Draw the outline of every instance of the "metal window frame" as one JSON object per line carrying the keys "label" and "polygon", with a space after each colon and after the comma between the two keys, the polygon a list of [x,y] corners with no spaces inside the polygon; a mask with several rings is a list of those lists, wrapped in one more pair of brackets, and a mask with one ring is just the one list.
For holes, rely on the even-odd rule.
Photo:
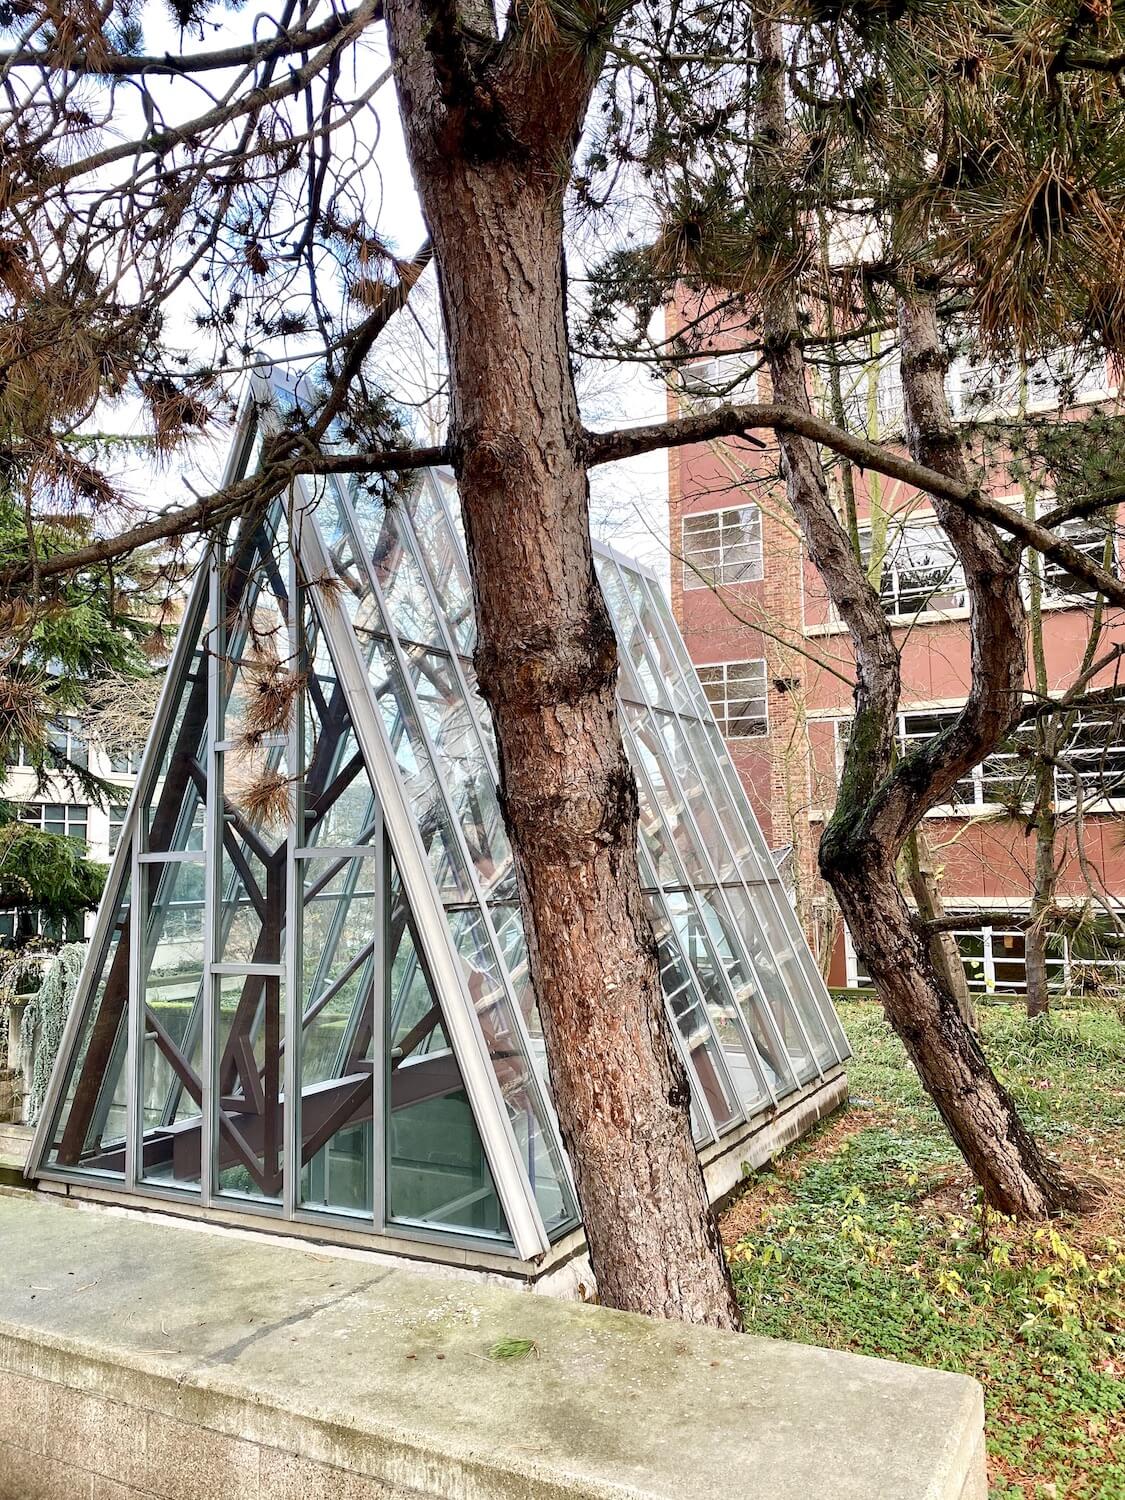
{"label": "metal window frame", "polygon": [[[700,663],[696,669],[700,672],[718,669],[722,671],[721,685],[723,692],[722,702],[723,712],[721,720],[711,699],[707,697],[709,708],[724,738],[751,741],[767,738],[769,734],[769,684],[768,665],[765,658],[743,658],[745,659]],[[762,671],[762,699],[764,711],[761,721],[762,727],[760,734],[732,733],[730,727],[730,685],[729,668],[734,667],[755,667],[760,664]],[[706,689],[702,677],[699,684]],[[756,695],[749,701],[757,701]]]}
{"label": "metal window frame", "polygon": [[[530,1184],[523,1170],[511,1125],[472,1004],[426,853],[409,804],[382,716],[370,697],[367,672],[351,624],[332,590],[308,588],[349,704],[353,729],[382,808],[386,830],[433,982],[443,1003],[448,1036],[458,1063],[517,1255],[530,1260],[549,1249],[550,1244]],[[335,574],[314,518],[315,503],[300,477],[295,483],[301,500],[295,518],[297,549],[306,578],[331,577]]]}
{"label": "metal window frame", "polygon": [[[708,510],[694,510],[681,516],[681,561],[684,591],[690,591],[713,587],[728,587],[763,581],[764,575],[764,545],[762,511],[757,502],[747,501],[744,505],[718,507]],[[722,517],[749,510],[755,512],[757,519],[757,561],[751,565],[754,570],[749,578],[729,579],[722,576],[726,559],[725,525]],[[697,557],[693,559],[689,554],[687,531],[690,522],[710,517],[718,518],[718,543],[716,548],[706,550],[718,552],[712,577],[705,577],[706,570]]]}
{"label": "metal window frame", "polygon": [[[138,775],[133,785],[89,943],[88,954],[105,956],[124,887],[133,869],[133,846],[138,840],[140,809],[144,806],[159,767],[164,738],[179,698],[175,690],[199,644],[199,632],[206,620],[207,572],[201,572],[193,587],[165,674]],[[32,1139],[28,1160],[34,1176],[57,1176],[67,1181],[69,1174],[50,1168],[46,1162],[63,1087],[63,1068],[58,1064],[71,1059],[94,988],[101,976],[101,969],[88,960],[84,966],[60,1041],[57,1056]],[[228,484],[236,477],[239,444],[235,444],[221,483]],[[131,884],[129,908],[132,938],[138,899],[138,892]],[[126,1108],[127,1120],[134,1106],[127,1097]],[[131,992],[127,1003],[133,1008],[136,996]]]}
{"label": "metal window frame", "polygon": [[[783,891],[776,867],[699,680],[682,636],[673,637],[667,626],[675,624],[656,575],[635,569],[647,590],[650,607],[670,660],[676,664],[686,701],[696,703],[700,713],[689,717],[676,707],[677,694],[670,695],[672,716],[680,723],[684,741],[698,767],[707,803],[725,842],[732,867],[737,871],[747,900],[753,910],[757,890],[772,904],[780,928],[787,932],[797,964],[805,976],[809,995],[839,1063],[851,1055],[844,1031],[835,1012],[826,986],[787,895]],[[708,760],[702,760],[685,726],[691,717],[696,722],[705,749],[709,752],[709,763],[724,786],[756,865],[760,882],[750,882],[737,858],[713,798],[707,774]],[[802,1018],[794,1004],[799,1027],[805,1032]],[[765,946],[772,954],[773,948],[763,931]]]}
{"label": "metal window frame", "polygon": [[[740,877],[746,900],[751,911],[756,913],[756,901],[762,893],[770,900],[770,881],[756,856],[755,860],[761,879],[752,886],[745,878],[742,861],[738,858],[712,796],[705,767],[699,763],[685,726],[685,717],[675,707],[675,694],[669,694],[670,710],[664,711],[678,726],[681,741],[697,770],[705,800],[725,847],[729,867]],[[756,976],[756,968],[740,924],[731,907],[724,883],[720,879],[709,848],[687,799],[672,757],[665,749],[664,757],[672,776],[697,851],[701,852],[704,865],[712,878],[708,889],[716,891],[740,951],[739,955],[751,976]],[[622,577],[621,582],[638,633],[646,652],[651,670],[656,671],[656,656],[627,584]],[[789,1002],[799,1031],[820,1079],[824,1077],[824,1070],[794,999],[789,995]],[[765,1021],[789,1064],[794,1088],[800,1087],[800,1081],[768,1002],[763,1008]],[[653,617],[662,631],[669,660],[676,662],[679,656],[671,647],[659,610],[652,608]],[[646,703],[645,708],[660,745],[664,746],[664,738],[655,717],[658,710]],[[765,948],[772,954],[772,946],[763,927],[759,935]],[[778,968],[778,976],[787,992],[784,977]],[[613,566],[621,573],[622,565],[614,559]],[[753,851],[752,839],[746,840],[748,850]],[[728,794],[738,807],[727,781]],[[778,878],[770,860],[775,884]],[[830,1039],[832,1033],[825,1027]]]}

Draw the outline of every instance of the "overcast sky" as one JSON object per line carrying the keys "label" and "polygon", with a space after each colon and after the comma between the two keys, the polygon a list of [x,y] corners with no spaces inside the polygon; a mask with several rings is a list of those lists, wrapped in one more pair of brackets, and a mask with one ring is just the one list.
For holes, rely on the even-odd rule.
{"label": "overcast sky", "polygon": [[[591,476],[595,532],[667,577],[667,459],[661,453],[595,470]],[[411,256],[426,235],[405,152],[393,86],[390,82],[377,94],[378,139],[369,190],[378,208],[378,231],[396,254]],[[584,417],[590,425],[603,428],[661,419],[665,414],[664,388],[641,368],[608,366],[592,368],[579,385]],[[229,434],[217,429],[197,441],[164,472],[154,475],[139,464],[125,476],[128,490],[148,498],[164,489],[170,503],[213,488],[221,470]],[[222,14],[222,25],[204,36],[181,37],[163,6],[145,6],[145,46],[148,53],[206,50],[273,30],[258,7]],[[409,403],[418,400],[420,333],[408,314],[400,314],[380,343],[380,367],[392,392],[399,391]],[[201,101],[189,85],[154,79],[150,85],[170,119],[199,111]],[[362,52],[359,66],[373,78],[388,62],[381,34]],[[137,95],[119,89],[116,100],[123,135],[133,115],[139,119]],[[140,410],[118,407],[111,423],[116,431],[141,432]],[[174,334],[190,349],[193,326],[186,317]],[[437,315],[433,287],[425,299],[431,324]],[[222,91],[219,74],[207,80],[216,93]]]}

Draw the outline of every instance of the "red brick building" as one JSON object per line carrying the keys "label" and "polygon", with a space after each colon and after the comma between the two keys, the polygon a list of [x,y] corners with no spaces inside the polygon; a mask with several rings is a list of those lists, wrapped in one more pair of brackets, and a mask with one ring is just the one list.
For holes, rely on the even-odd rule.
{"label": "red brick building", "polygon": [[[801,914],[833,985],[863,983],[862,968],[816,875],[816,842],[834,802],[837,766],[852,709],[850,642],[807,558],[787,506],[772,434],[761,433],[762,448],[725,440],[671,452],[669,480],[672,605],[776,858],[785,859]],[[1024,976],[1022,931],[996,914],[1028,912],[1034,851],[1026,814],[1028,762],[1013,749],[993,756],[960,785],[955,803],[932,812],[924,822],[948,912],[966,919],[957,939],[974,989],[1019,990]],[[876,514],[888,516],[881,593],[902,653],[903,687],[899,732],[903,746],[936,733],[964,700],[969,678],[968,608],[962,577],[925,496],[896,482],[874,478]],[[1054,771],[1062,824],[1056,846],[1058,905],[1082,905],[1099,926],[1113,921],[1107,911],[1125,903],[1125,717],[1087,713],[1074,723],[1067,755],[1069,770]],[[1043,582],[1042,634],[1049,686],[1055,693],[1072,683],[1090,634],[1090,598],[1082,585],[1048,564]],[[696,408],[716,391],[725,399],[767,400],[766,377],[740,373],[740,356],[722,355],[684,366],[678,403]],[[1044,364],[1031,369],[1025,410],[1057,411],[1062,398],[1078,410],[1109,400],[1115,381],[1102,360],[1062,381]],[[950,365],[949,392],[954,412],[981,421],[1012,407],[1011,374],[957,360]],[[1058,934],[1051,942],[1052,980],[1061,989],[1125,979],[1125,966],[1102,961],[1097,939]],[[877,397],[879,430],[890,441],[901,431],[901,390],[895,353],[872,359],[865,374],[869,414]],[[1117,557],[1117,538],[1104,521],[1073,525],[1070,538],[1100,560]],[[854,474],[862,545],[871,546],[872,481]],[[1024,508],[1021,485],[998,465],[991,492]],[[1118,612],[1108,612],[1098,655],[1125,636]],[[1094,679],[1100,687],[1118,680],[1116,665]],[[1054,503],[1044,491],[1035,499],[1041,515]]]}

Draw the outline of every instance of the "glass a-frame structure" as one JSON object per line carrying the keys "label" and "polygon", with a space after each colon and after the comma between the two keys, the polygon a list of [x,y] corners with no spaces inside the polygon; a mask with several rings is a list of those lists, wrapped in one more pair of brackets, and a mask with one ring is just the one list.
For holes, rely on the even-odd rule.
{"label": "glass a-frame structure", "polygon": [[[552,1107],[509,846],[500,814],[492,726],[472,680],[473,612],[455,491],[447,475],[427,472],[390,503],[360,482],[308,478],[214,544],[187,607],[30,1157],[30,1176],[98,1196],[175,1200],[183,1210],[222,1218],[249,1214],[384,1248],[411,1241],[433,1258],[505,1257],[539,1267],[581,1240],[573,1186]],[[660,952],[669,1018],[691,1080],[694,1128],[705,1162],[747,1160],[747,1142],[771,1122],[814,1118],[842,1096],[846,1042],[656,578],[600,545],[595,560],[619,636],[621,721],[642,801],[640,860]],[[284,390],[258,387],[244,411],[226,479],[245,473]]]}

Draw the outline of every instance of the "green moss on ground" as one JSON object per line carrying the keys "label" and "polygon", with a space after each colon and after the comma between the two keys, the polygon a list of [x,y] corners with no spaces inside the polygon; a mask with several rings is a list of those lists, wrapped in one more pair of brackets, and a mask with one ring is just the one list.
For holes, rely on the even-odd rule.
{"label": "green moss on ground", "polygon": [[1042,1141],[1063,1158],[1104,1179],[1108,1194],[1094,1215],[1022,1227],[983,1213],[964,1167],[877,1005],[852,1003],[839,1008],[856,1056],[848,1068],[853,1103],[756,1179],[724,1216],[724,1232],[747,1327],[752,1332],[969,1373],[982,1382],[986,1395],[992,1500],[1125,1500],[1125,1040],[1125,1028],[1112,1013],[1076,1009],[1030,1024],[1015,1006],[987,1006],[981,1019],[986,1052]]}

